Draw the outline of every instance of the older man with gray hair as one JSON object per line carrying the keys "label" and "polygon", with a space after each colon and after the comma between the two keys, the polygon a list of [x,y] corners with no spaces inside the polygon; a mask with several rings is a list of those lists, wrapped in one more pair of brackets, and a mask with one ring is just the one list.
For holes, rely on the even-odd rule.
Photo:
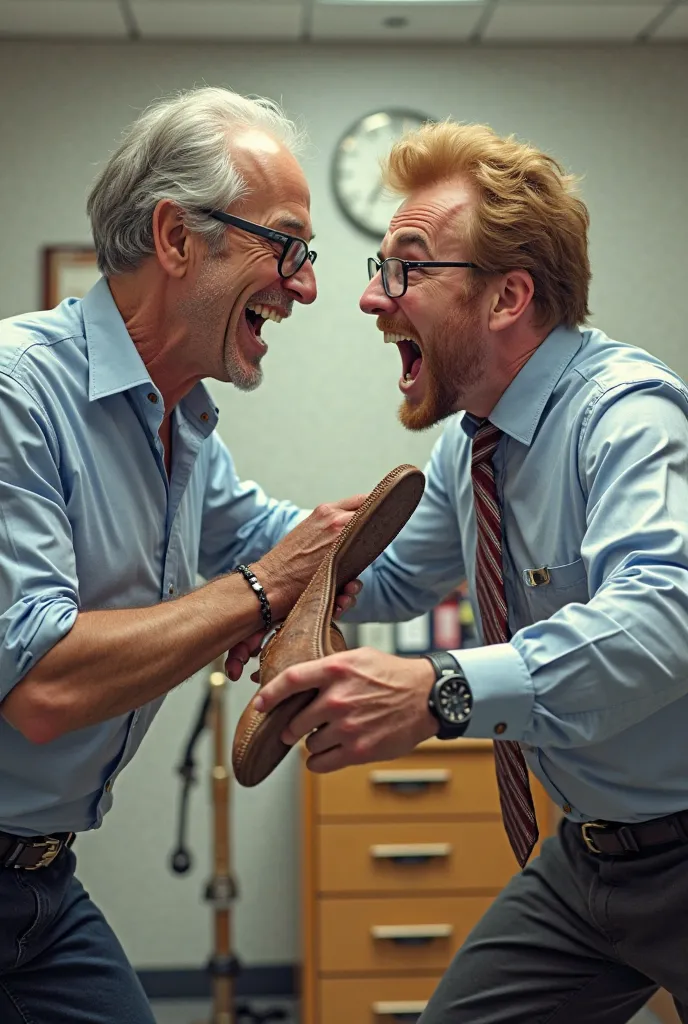
{"label": "older man with gray hair", "polygon": [[[260,331],[266,319],[280,320],[316,298],[308,186],[295,156],[299,134],[275,104],[205,87],[154,105],[135,122],[94,183],[88,206],[102,278],[83,300],[68,299],[53,309],[0,322],[0,1020],[5,1024],[154,1024],[145,996],[110,926],[75,878],[74,835],[100,826],[112,802],[113,784],[140,744],[167,692],[219,655],[285,616],[309,580],[332,540],[363,500],[358,496],[320,507],[310,515],[238,478],[230,455],[215,431],[217,411],[201,380],[209,376],[248,391],[259,385],[266,346]],[[352,606],[358,583],[339,597],[341,610]],[[210,582],[197,588],[198,574]]]}

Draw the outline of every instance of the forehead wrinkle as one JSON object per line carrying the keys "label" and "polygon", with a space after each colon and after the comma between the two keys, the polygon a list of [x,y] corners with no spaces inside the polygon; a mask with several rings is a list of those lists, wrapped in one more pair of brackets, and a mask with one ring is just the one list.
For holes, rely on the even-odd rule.
{"label": "forehead wrinkle", "polygon": [[[391,245],[403,244],[404,236],[412,236],[421,233],[430,240],[423,245],[429,252],[433,249],[437,252],[446,247],[438,244],[449,236],[449,242],[456,243],[459,239],[459,231],[462,220],[470,211],[470,199],[465,194],[458,198],[455,193],[450,199],[443,197],[412,202],[408,199],[406,204],[397,211],[390,225],[388,236]],[[394,238],[398,231],[399,239]]]}
{"label": "forehead wrinkle", "polygon": [[289,213],[279,213],[276,218],[274,225],[277,230],[281,229],[288,233],[295,234],[309,241],[313,241],[315,235],[311,233],[309,238],[309,228],[305,221],[296,215]]}

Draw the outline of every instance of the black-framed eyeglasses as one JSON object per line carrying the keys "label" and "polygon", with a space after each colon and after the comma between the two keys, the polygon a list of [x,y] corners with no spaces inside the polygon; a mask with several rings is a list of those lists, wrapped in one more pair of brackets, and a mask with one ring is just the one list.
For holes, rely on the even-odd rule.
{"label": "black-framed eyeglasses", "polygon": [[313,265],[317,257],[317,253],[308,249],[308,244],[304,239],[254,223],[250,221],[228,214],[223,211],[214,209],[203,211],[209,216],[217,220],[276,243],[282,245],[282,252],[278,259],[278,272],[281,277],[286,279],[296,274],[308,259]]}
{"label": "black-framed eyeglasses", "polygon": [[368,260],[368,268],[369,280],[373,279],[377,274],[381,272],[384,290],[389,298],[398,298],[404,295],[408,286],[408,270],[419,268],[434,268],[459,267],[480,269],[477,264],[469,262],[423,261],[409,261],[393,257],[381,261],[371,256]]}

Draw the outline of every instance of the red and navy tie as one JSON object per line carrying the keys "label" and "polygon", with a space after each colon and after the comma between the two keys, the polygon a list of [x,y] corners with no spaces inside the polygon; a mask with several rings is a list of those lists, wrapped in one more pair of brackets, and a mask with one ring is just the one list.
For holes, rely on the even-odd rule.
{"label": "red and navy tie", "polygon": [[[507,613],[503,576],[501,533],[501,515],[497,495],[492,458],[503,432],[485,420],[475,434],[472,451],[472,478],[477,528],[476,588],[485,644],[504,643],[509,641]],[[520,866],[525,865],[538,838],[538,829],[526,763],[519,742],[495,740],[493,745],[503,822],[510,842]]]}

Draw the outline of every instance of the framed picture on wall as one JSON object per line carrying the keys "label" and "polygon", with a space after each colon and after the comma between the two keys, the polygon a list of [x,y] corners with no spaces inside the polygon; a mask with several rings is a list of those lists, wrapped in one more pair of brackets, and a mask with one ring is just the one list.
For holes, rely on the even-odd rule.
{"label": "framed picture on wall", "polygon": [[82,298],[101,276],[97,266],[95,250],[89,246],[64,245],[47,247],[43,250],[43,308],[51,309],[67,297]]}

